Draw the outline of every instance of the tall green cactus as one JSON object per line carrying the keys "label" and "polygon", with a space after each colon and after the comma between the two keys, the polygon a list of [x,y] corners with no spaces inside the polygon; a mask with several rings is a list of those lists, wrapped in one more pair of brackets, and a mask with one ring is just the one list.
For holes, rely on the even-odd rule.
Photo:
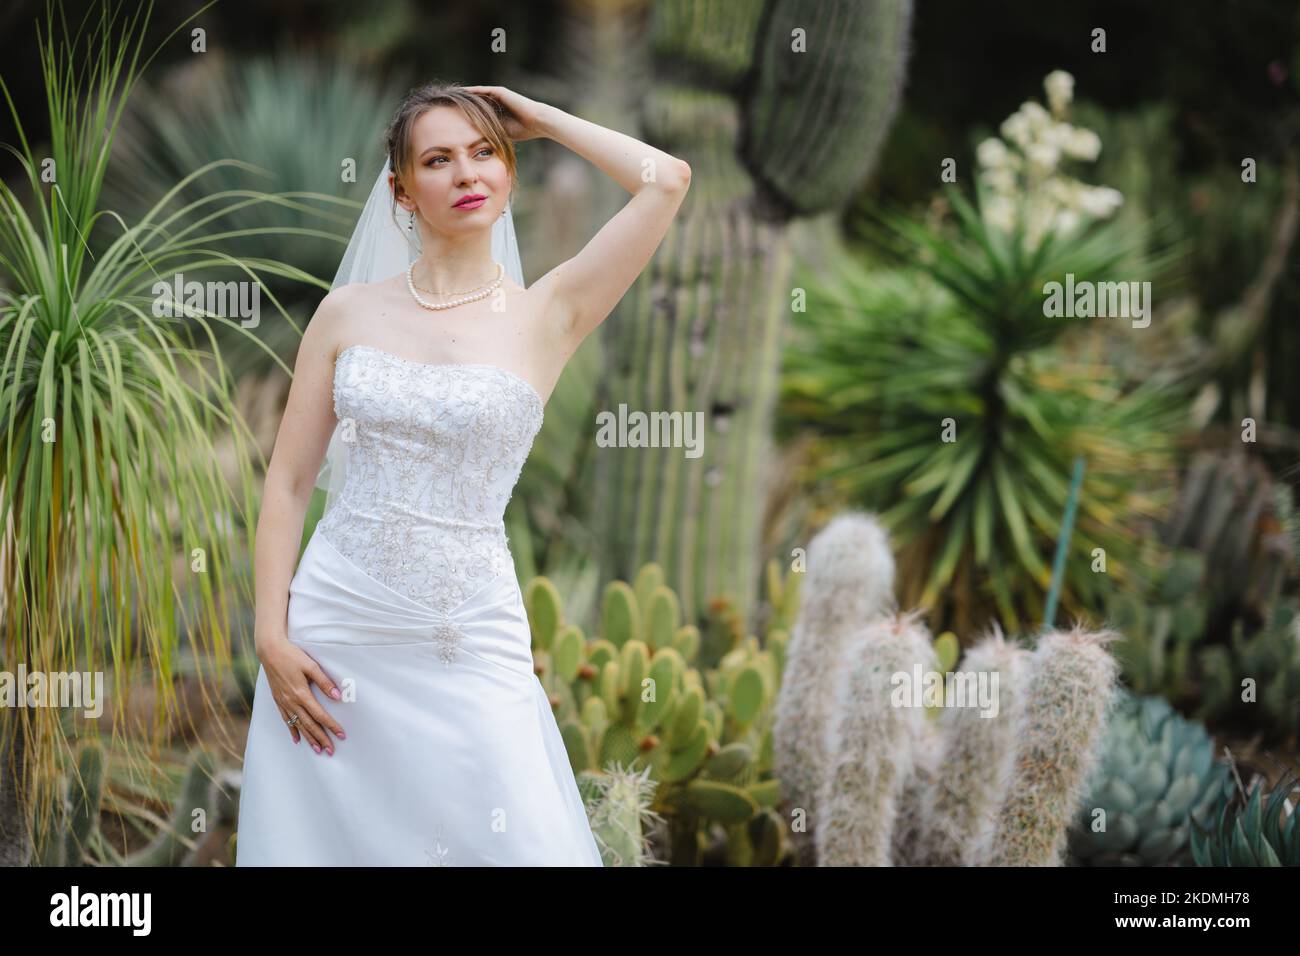
{"label": "tall green cactus", "polygon": [[691,194],[655,259],[601,331],[611,363],[597,399],[601,407],[703,416],[702,455],[688,459],[683,448],[629,449],[597,456],[596,512],[605,535],[605,578],[627,577],[645,562],[671,559],[674,586],[688,620],[697,620],[709,598],[727,593],[746,614],[754,608],[763,557],[760,537],[782,337],[790,304],[791,224],[834,209],[850,197],[873,166],[900,100],[912,0],[661,0],[651,13],[651,52],[659,73],[639,105],[643,137],[687,160],[693,169]]}
{"label": "tall green cactus", "polygon": [[1117,676],[1117,664],[1106,648],[1115,632],[1059,631],[1043,635],[1032,652],[993,633],[972,647],[953,674],[955,680],[986,679],[996,713],[944,698],[946,706],[918,707],[898,696],[896,675],[946,674],[956,653],[945,638],[932,642],[917,613],[879,612],[887,603],[877,594],[869,604],[877,610],[856,620],[850,615],[864,604],[862,593],[894,578],[887,538],[873,518],[851,513],[837,518],[812,541],[805,598],[788,653],[788,674],[780,693],[776,769],[791,817],[810,805],[812,840],[800,840],[801,857],[807,860],[811,843],[819,865],[1062,865],[1067,833],[1101,743]]}

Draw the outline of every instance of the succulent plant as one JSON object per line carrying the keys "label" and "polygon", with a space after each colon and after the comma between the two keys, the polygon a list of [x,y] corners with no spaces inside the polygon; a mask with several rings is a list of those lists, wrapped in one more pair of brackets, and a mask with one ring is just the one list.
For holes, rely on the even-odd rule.
{"label": "succulent plant", "polygon": [[1158,694],[1175,700],[1190,690],[1197,662],[1196,650],[1206,635],[1208,604],[1204,583],[1206,559],[1199,551],[1183,548],[1173,552],[1168,566],[1151,583],[1146,593],[1126,591],[1116,593],[1107,601],[1107,613],[1114,627],[1125,635],[1116,650],[1127,685],[1139,694]]}
{"label": "succulent plant", "polygon": [[1263,775],[1255,775],[1248,790],[1242,787],[1235,774],[1231,775],[1217,794],[1206,825],[1193,824],[1191,837],[1192,853],[1197,866],[1300,866],[1300,776],[1300,772],[1293,768],[1285,773],[1279,783],[1266,793]]}
{"label": "succulent plant", "polygon": [[1229,722],[1264,731],[1270,736],[1286,739],[1300,735],[1300,616],[1296,602],[1287,600],[1272,606],[1265,626],[1247,638],[1242,620],[1234,621],[1230,644],[1205,647],[1200,656],[1202,683],[1200,716]]}
{"label": "succulent plant", "polygon": [[124,856],[99,835],[99,822],[108,773],[106,753],[102,745],[92,739],[81,743],[76,759],[76,770],[68,774],[65,795],[56,801],[47,826],[37,839],[32,864],[40,866],[82,866],[92,862],[126,866],[170,866],[193,865],[200,855],[185,834],[191,834],[194,810],[203,809],[209,826],[234,824],[238,808],[230,791],[217,774],[212,754],[200,748],[191,753],[185,775],[176,794],[169,823],[158,830],[149,844]]}
{"label": "succulent plant", "polygon": [[[783,829],[768,817],[780,790],[772,774],[772,711],[784,659],[785,631],[770,629],[762,646],[753,634],[739,639],[727,607],[719,607],[710,626],[709,655],[717,655],[716,666],[702,665],[703,643],[699,627],[684,623],[676,593],[664,583],[663,568],[653,562],[640,568],[633,582],[612,581],[603,590],[599,636],[589,640],[580,627],[565,620],[563,603],[554,585],[544,575],[530,579],[523,592],[531,629],[534,665],[550,698],[573,769],[592,795],[601,776],[626,771],[642,774],[647,787],[647,813],[663,828],[669,862],[691,865],[715,861],[751,865],[774,864],[784,856]],[[773,570],[784,613],[792,613],[799,590]],[[613,837],[608,845],[620,847],[605,858],[646,860],[626,837]],[[588,812],[594,819],[599,807],[588,802]]]}
{"label": "succulent plant", "polygon": [[1108,727],[1102,759],[1090,781],[1090,794],[1080,809],[1074,829],[1070,832],[1070,851],[1075,863],[1085,865],[1183,865],[1191,862],[1190,830],[1193,819],[1204,817],[1220,790],[1229,768],[1214,759],[1213,742],[1202,723],[1183,718],[1162,698],[1121,691]]}

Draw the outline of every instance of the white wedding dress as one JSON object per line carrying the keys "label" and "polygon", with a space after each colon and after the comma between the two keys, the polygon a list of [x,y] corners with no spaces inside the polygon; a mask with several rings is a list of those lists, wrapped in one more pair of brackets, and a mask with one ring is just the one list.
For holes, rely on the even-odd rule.
{"label": "white wedding dress", "polygon": [[346,483],[308,543],[289,589],[288,639],[303,648],[345,692],[341,702],[312,691],[347,734],[330,755],[293,742],[260,667],[244,760],[236,866],[301,865],[603,866],[547,695],[533,669],[529,627],[504,528],[503,513],[543,419],[543,400],[525,379],[492,364],[424,364],[366,345],[341,351],[334,372],[334,404],[338,419],[356,426]]}

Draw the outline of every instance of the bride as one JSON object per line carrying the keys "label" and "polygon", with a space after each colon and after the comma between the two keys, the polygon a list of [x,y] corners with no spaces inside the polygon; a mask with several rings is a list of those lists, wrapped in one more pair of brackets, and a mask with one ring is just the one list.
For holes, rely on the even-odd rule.
{"label": "bride", "polygon": [[[502,516],[542,420],[545,403],[568,358],[616,305],[654,254],[683,200],[691,179],[687,163],[646,144],[500,87],[429,85],[411,91],[399,107],[386,134],[387,159],[335,280],[303,334],[288,400],[267,473],[256,542],[256,650],[260,665],[244,760],[236,865],[603,865],[547,696],[533,669],[529,628]],[[548,136],[593,163],[633,195],[576,256],[524,288],[507,200],[516,181],[513,141]],[[317,482],[330,490],[326,511],[294,569],[307,505]]]}

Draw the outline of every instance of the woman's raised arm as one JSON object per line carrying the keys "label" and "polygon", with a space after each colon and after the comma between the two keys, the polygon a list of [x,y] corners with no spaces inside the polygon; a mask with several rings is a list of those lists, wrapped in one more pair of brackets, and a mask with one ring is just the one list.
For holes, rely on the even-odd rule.
{"label": "woman's raised arm", "polygon": [[545,313],[571,350],[606,318],[649,262],[666,233],[689,188],[691,169],[685,161],[625,134],[603,127],[497,85],[468,88],[497,100],[508,112],[507,130],[514,139],[551,138],[594,164],[630,193],[633,198],[603,226],[578,254],[554,268],[529,288],[538,291],[546,303]]}
{"label": "woman's raised arm", "polygon": [[634,195],[596,234],[577,255],[557,266],[534,284],[543,291],[556,322],[573,348],[603,322],[652,258],[683,201],[690,184],[691,170],[686,162],[623,133],[608,129],[549,106],[542,106],[539,122],[540,131],[591,162]]}

